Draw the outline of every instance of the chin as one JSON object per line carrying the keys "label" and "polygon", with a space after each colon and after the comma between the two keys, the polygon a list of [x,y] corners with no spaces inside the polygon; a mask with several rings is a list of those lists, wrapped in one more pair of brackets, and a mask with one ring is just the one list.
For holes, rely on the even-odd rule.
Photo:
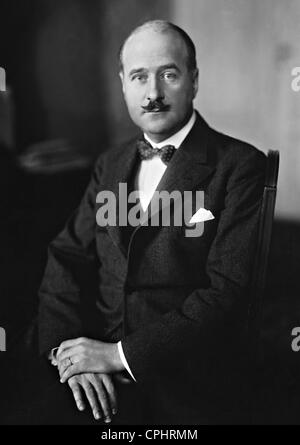
{"label": "chin", "polygon": [[171,132],[174,125],[165,117],[154,115],[149,119],[147,119],[146,123],[144,120],[143,125],[144,123],[143,127],[144,131],[154,134],[163,134]]}

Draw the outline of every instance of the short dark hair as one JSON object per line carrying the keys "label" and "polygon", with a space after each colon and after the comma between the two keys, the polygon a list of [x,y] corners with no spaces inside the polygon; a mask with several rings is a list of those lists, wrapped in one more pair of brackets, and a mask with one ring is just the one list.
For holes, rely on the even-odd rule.
{"label": "short dark hair", "polygon": [[142,29],[146,28],[154,29],[155,31],[163,33],[171,30],[178,33],[184,42],[186,46],[187,52],[187,65],[189,70],[193,71],[197,68],[196,53],[196,49],[194,44],[192,40],[189,36],[183,29],[176,25],[170,22],[163,20],[152,20],[144,23],[133,30],[125,40],[122,45],[119,51],[119,67],[121,72],[123,69],[123,54],[124,48],[128,40],[134,35],[138,33]]}

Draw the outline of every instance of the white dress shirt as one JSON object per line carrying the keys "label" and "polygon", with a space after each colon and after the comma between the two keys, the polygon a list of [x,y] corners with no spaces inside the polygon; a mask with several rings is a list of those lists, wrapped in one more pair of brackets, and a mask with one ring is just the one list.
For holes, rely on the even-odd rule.
{"label": "white dress shirt", "polygon": [[[142,208],[145,212],[158,185],[167,167],[158,155],[157,155],[150,159],[141,161],[135,182],[135,189],[139,191],[139,197]],[[159,149],[167,145],[173,145],[177,149],[179,148],[191,130],[196,120],[196,113],[194,111],[190,119],[184,127],[176,133],[162,142],[156,143],[151,140],[145,133],[144,138],[151,144],[153,148],[157,148]],[[121,340],[118,343],[118,349],[121,360],[124,366],[134,380],[136,381],[130,369],[123,350]]]}

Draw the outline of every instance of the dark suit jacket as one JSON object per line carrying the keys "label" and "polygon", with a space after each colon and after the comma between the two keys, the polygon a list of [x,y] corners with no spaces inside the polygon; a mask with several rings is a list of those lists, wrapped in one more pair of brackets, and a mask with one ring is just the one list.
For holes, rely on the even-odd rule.
{"label": "dark suit jacket", "polygon": [[243,355],[243,332],[246,325],[248,287],[255,248],[265,169],[265,155],[252,146],[216,132],[198,114],[196,123],[181,147],[176,151],[157,189],[171,191],[202,190],[205,194],[205,208],[212,212],[216,219],[205,223],[202,237],[185,237],[185,227],[154,227],[142,225],[131,231],[117,226],[99,227],[96,223],[96,194],[102,190],[112,190],[118,198],[118,184],[124,182],[131,184],[138,164],[136,147],[134,141],[105,153],[99,157],[90,183],[78,209],[68,222],[65,229],[50,245],[48,264],[40,292],[39,334],[40,352],[45,353],[64,340],[80,336],[90,336],[109,341],[122,340],[124,352],[133,373],[142,388],[151,388],[151,393],[158,402],[157,408],[169,413],[163,420],[175,423],[195,423],[208,422],[211,415],[231,409],[233,395],[231,385],[237,383],[241,368],[237,364]]}

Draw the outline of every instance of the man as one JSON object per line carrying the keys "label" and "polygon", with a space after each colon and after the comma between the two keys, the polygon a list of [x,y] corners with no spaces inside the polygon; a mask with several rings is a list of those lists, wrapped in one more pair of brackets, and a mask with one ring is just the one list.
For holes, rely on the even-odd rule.
{"label": "man", "polygon": [[[83,410],[88,400],[96,419],[112,420],[117,411],[118,398],[123,400],[118,415],[130,414],[133,394],[140,420],[133,416],[127,423],[198,424],[234,421],[241,410],[243,379],[243,356],[247,309],[247,292],[254,255],[265,167],[265,156],[253,147],[212,130],[192,106],[198,87],[198,72],[194,45],[186,33],[175,25],[162,21],[150,21],[134,30],[124,43],[120,53],[120,76],[125,100],[132,120],[141,130],[144,137],[107,152],[99,157],[89,186],[78,209],[68,222],[64,230],[50,245],[48,263],[40,291],[39,332],[40,353],[57,366],[61,382],[70,386],[79,410]],[[99,193],[109,191],[122,200],[119,184],[127,184],[128,191],[139,191],[141,213],[145,212],[156,190],[170,193],[192,191],[192,213],[202,210],[207,215],[202,236],[187,236],[185,226],[150,224],[147,215],[136,228],[118,223],[105,226],[97,224]],[[194,195],[198,191],[204,192],[204,204],[200,210]],[[176,202],[168,211],[175,213]]]}

